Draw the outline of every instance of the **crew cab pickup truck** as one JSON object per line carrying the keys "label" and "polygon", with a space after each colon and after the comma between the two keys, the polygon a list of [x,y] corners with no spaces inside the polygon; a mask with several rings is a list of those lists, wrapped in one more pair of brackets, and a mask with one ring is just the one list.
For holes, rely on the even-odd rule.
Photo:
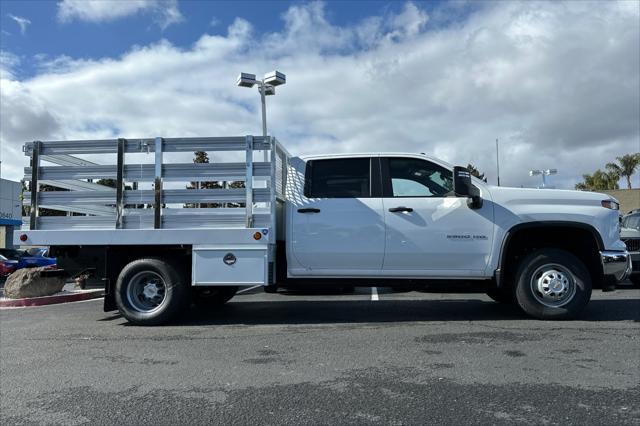
{"label": "crew cab pickup truck", "polygon": [[[215,138],[169,138],[34,142],[23,146],[32,163],[24,175],[33,191],[24,195],[31,214],[14,238],[16,244],[49,245],[60,266],[71,274],[91,272],[105,281],[105,311],[118,309],[129,322],[148,325],[166,323],[195,302],[213,307],[229,300],[240,286],[261,285],[272,291],[278,285],[323,284],[405,286],[412,283],[468,284],[488,293],[496,301],[517,304],[525,313],[540,319],[574,319],[589,302],[593,288],[610,290],[630,272],[630,258],[620,237],[617,201],[607,195],[589,192],[494,187],[471,176],[467,170],[421,154],[397,153],[371,153],[292,157],[275,138],[244,136]],[[191,164],[190,154],[201,150],[217,157],[214,163]],[[74,213],[60,216],[38,216],[41,208]],[[60,188],[64,191],[36,191],[41,183]],[[115,188],[99,184],[99,178],[115,180]]]}

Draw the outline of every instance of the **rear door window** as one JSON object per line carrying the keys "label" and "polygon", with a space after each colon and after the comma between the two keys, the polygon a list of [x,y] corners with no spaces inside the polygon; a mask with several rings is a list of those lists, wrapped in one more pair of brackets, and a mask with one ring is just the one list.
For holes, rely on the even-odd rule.
{"label": "rear door window", "polygon": [[309,198],[366,198],[371,197],[371,158],[346,158],[343,159],[311,160],[307,162],[306,170],[305,189],[305,196]]}

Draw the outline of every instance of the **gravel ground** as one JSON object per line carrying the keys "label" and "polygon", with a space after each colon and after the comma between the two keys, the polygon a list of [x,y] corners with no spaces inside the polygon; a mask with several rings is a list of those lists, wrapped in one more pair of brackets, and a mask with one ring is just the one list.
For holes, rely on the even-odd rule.
{"label": "gravel ground", "polygon": [[587,310],[578,321],[548,322],[529,319],[512,307],[495,304],[483,295],[432,294],[417,292],[395,293],[379,287],[377,301],[369,288],[359,288],[351,295],[289,293],[268,295],[257,289],[244,293],[216,312],[192,311],[176,324],[154,328],[129,326],[119,315],[102,312],[100,301],[0,311],[0,424],[241,424],[513,424],[640,425],[640,289],[608,293],[596,292]]}

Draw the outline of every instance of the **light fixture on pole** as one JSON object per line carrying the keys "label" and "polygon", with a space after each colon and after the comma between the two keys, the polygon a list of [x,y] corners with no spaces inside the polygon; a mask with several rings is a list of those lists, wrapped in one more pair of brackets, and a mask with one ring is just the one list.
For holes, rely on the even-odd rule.
{"label": "light fixture on pole", "polygon": [[[261,96],[262,114],[262,119],[263,137],[267,137],[266,103],[265,97],[271,95],[275,95],[275,87],[277,86],[286,84],[286,75],[278,71],[273,71],[266,74],[262,80],[257,80],[255,74],[242,73],[238,76],[236,84],[241,87],[252,87],[256,85]],[[264,161],[268,162],[267,153],[265,149],[264,154]]]}
{"label": "light fixture on pole", "polygon": [[541,175],[542,177],[542,188],[546,188],[546,176],[557,174],[557,169],[546,169],[544,170],[530,170],[529,175],[532,176]]}

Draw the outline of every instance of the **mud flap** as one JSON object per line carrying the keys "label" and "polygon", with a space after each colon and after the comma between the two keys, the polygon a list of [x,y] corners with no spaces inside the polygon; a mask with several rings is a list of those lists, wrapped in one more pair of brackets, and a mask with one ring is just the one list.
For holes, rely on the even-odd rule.
{"label": "mud flap", "polygon": [[104,312],[108,312],[112,311],[117,310],[117,307],[115,299],[115,281],[112,286],[109,279],[104,279],[105,285],[105,290],[104,303],[103,308]]}

